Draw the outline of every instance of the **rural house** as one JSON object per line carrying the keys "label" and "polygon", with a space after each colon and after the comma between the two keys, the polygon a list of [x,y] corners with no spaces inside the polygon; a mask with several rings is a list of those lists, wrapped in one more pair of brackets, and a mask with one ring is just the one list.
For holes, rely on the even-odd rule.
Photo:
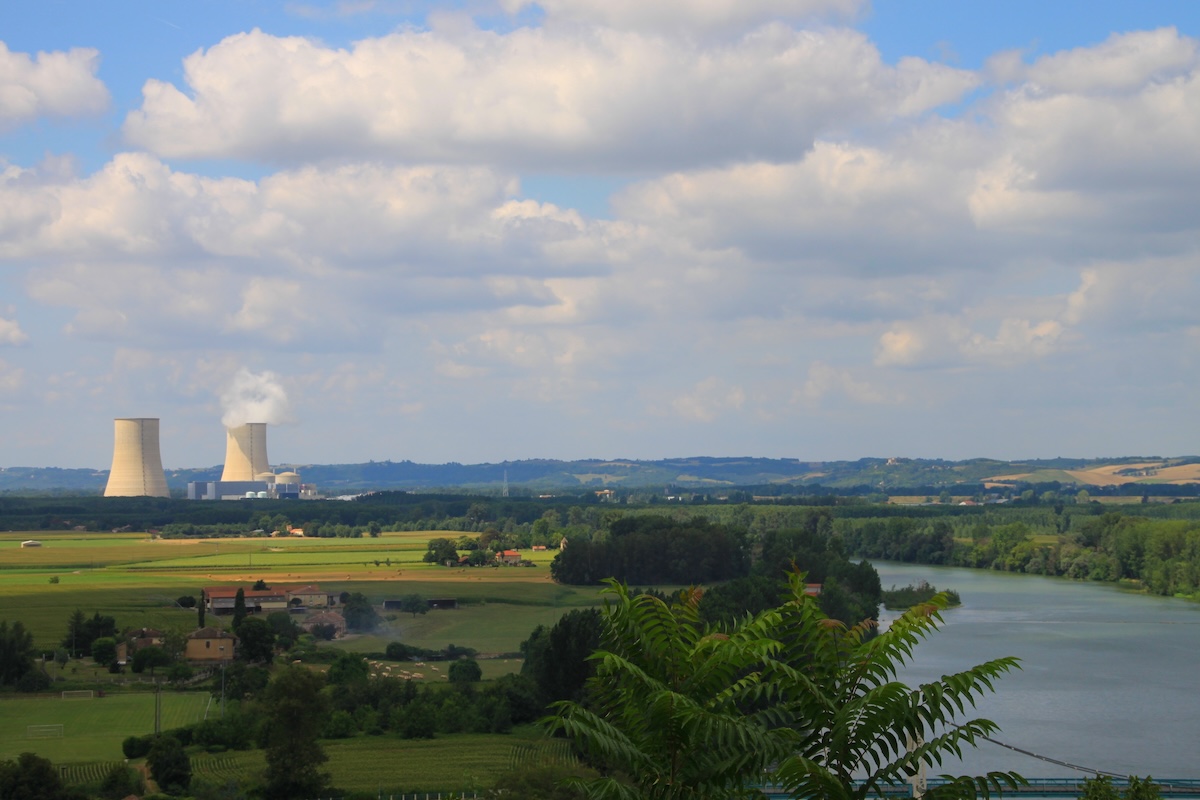
{"label": "rural house", "polygon": [[202,663],[219,663],[232,660],[237,637],[230,633],[214,627],[205,627],[197,630],[187,636],[185,657],[189,662]]}

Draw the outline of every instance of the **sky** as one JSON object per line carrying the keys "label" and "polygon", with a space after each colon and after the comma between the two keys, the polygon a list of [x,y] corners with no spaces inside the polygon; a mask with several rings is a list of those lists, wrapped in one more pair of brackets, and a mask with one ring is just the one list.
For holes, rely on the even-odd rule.
{"label": "sky", "polygon": [[0,465],[108,468],[115,417],[160,417],[161,458],[168,468],[218,465],[224,454],[223,420],[268,421],[272,463],[423,462],[748,456],[827,460],[893,456],[954,459],[1176,455],[1200,453],[1194,417],[1200,379],[1200,2],[848,0],[352,0],[280,3],[263,0],[42,0],[0,10]]}

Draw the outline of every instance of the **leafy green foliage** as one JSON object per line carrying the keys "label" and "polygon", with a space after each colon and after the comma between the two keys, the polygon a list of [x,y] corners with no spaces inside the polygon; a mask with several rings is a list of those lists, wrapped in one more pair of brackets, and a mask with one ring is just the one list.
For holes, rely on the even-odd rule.
{"label": "leafy green foliage", "polygon": [[473,659],[461,659],[453,662],[448,669],[448,677],[451,683],[456,684],[469,684],[478,682],[482,677],[482,671],[478,663]]}
{"label": "leafy green foliage", "polygon": [[270,664],[274,657],[275,641],[276,635],[270,624],[266,620],[256,617],[248,617],[234,630],[238,638],[236,650],[238,659],[250,663]]}
{"label": "leafy green foliage", "polygon": [[141,796],[146,789],[140,772],[124,764],[113,764],[101,782],[99,788],[101,797],[105,800],[122,800],[130,795]]}
{"label": "leafy green foliage", "polygon": [[191,780],[191,767],[190,760],[181,742],[173,736],[162,735],[155,738],[146,757],[152,778],[162,788],[170,792],[186,790]]}
{"label": "leafy green foliage", "polygon": [[559,582],[577,585],[595,584],[610,576],[634,584],[674,583],[696,583],[726,580],[746,574],[749,564],[741,530],[711,523],[702,518],[679,521],[663,516],[626,516],[613,522],[607,537],[576,537],[551,565],[551,575]]}
{"label": "leafy green foliage", "polygon": [[14,684],[34,668],[34,647],[32,635],[19,620],[10,624],[6,621],[0,621],[0,685]]}
{"label": "leafy green foliage", "polygon": [[[996,679],[1019,666],[1014,658],[1000,658],[913,688],[896,680],[897,670],[909,661],[917,645],[937,628],[947,599],[937,594],[929,603],[910,608],[882,634],[871,636],[875,623],[868,621],[849,627],[824,615],[811,600],[800,595],[768,616],[778,615],[775,624],[784,633],[775,678],[785,684],[792,716],[803,736],[803,746],[779,766],[777,780],[797,795],[862,800],[885,787],[901,785],[922,766],[939,768],[947,755],[959,755],[965,747],[999,730],[990,720],[963,718],[983,694],[993,690]],[[1023,781],[1015,773],[992,773],[984,777],[956,776],[937,790],[938,798],[976,797]],[[793,591],[798,594],[797,580],[793,578]]]}
{"label": "leafy green foliage", "polygon": [[607,775],[581,783],[590,798],[726,798],[762,776],[768,765],[782,758],[799,742],[797,734],[780,724],[787,721],[774,710],[777,688],[765,680],[761,665],[777,647],[759,620],[749,620],[725,633],[703,625],[698,610],[700,591],[686,590],[670,605],[654,595],[631,595],[626,587],[614,581],[608,591],[615,597],[605,605],[606,634],[603,648],[596,653],[597,674],[589,683],[589,707],[570,701],[558,702],[549,728],[570,737]]}
{"label": "leafy green foliage", "polygon": [[601,612],[596,609],[577,609],[566,613],[551,629],[539,625],[520,646],[523,658],[521,674],[530,678],[538,688],[545,703],[563,700],[582,701],[585,682],[595,674],[595,665],[589,656],[600,646],[603,623]]}
{"label": "leafy green foliage", "polygon": [[83,800],[83,795],[70,791],[64,787],[58,771],[48,759],[27,752],[21,753],[15,761],[0,761],[0,797],[16,800]]}
{"label": "leafy green foliage", "polygon": [[289,800],[293,798],[317,796],[328,784],[329,776],[318,769],[328,759],[317,740],[329,714],[327,698],[321,692],[325,683],[324,676],[294,665],[284,670],[270,683],[262,694],[263,723],[261,733],[267,767],[263,796],[269,800]]}
{"label": "leafy green foliage", "polygon": [[343,602],[342,614],[345,619],[347,628],[356,631],[367,632],[375,629],[380,622],[380,618],[374,607],[365,595],[358,592],[349,594]]}
{"label": "leafy green foliage", "polygon": [[[604,647],[594,655],[598,665],[589,708],[573,702],[557,703],[550,727],[569,736],[606,775],[580,784],[593,799],[730,797],[746,791],[776,764],[774,778],[796,796],[860,800],[883,788],[902,784],[922,766],[936,766],[997,729],[989,720],[965,718],[980,696],[993,688],[996,679],[1018,666],[1013,658],[998,659],[914,688],[896,681],[897,670],[911,658],[916,645],[937,628],[946,600],[941,595],[901,616],[888,631],[875,636],[873,621],[850,626],[828,617],[804,590],[803,576],[792,575],[787,603],[725,627],[706,626],[698,613],[699,592],[686,590],[671,606],[651,594],[634,596],[614,581],[604,613],[607,626]],[[939,798],[974,797],[1022,781],[1015,773],[994,773],[983,777],[959,776],[937,790]]]}

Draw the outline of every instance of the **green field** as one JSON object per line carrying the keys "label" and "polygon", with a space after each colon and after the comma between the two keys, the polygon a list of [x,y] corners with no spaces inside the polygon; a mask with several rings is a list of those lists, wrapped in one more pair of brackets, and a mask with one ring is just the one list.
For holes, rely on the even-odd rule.
{"label": "green field", "polygon": [[[485,654],[514,653],[538,624],[553,625],[567,610],[599,603],[598,588],[557,586],[548,575],[555,551],[522,552],[536,567],[450,568],[421,562],[429,538],[458,538],[458,532],[423,531],[384,534],[376,539],[263,538],[206,540],[154,540],[140,533],[0,532],[0,619],[19,620],[34,633],[36,646],[50,650],[61,642],[74,609],[114,616],[120,628],[152,627],[186,632],[196,627],[197,612],[178,608],[174,600],[183,595],[199,596],[201,587],[253,583],[316,583],[329,593],[362,592],[377,603],[411,593],[459,600],[459,608],[415,616],[390,610],[381,629],[372,635],[352,635],[331,645],[357,652],[382,652],[392,640],[435,650],[453,644],[472,647]],[[514,764],[552,762],[566,757],[562,743],[517,736],[455,735],[428,741],[406,741],[388,736],[324,742],[335,787],[364,791],[462,790],[483,788]],[[0,700],[0,712],[7,723],[0,735],[0,760],[29,750],[49,758],[80,781],[96,780],[110,763],[122,759],[121,740],[153,731],[153,694],[114,694],[99,699],[66,701],[46,698]],[[215,778],[254,778],[263,767],[261,750],[238,753],[195,754],[195,774]],[[208,693],[164,693],[164,730],[202,720],[209,702]],[[99,684],[131,677],[110,675],[84,661],[71,661],[63,670],[49,664],[51,676]],[[521,669],[517,658],[484,658],[479,661],[486,681]],[[64,724],[64,738],[26,739],[27,725]],[[447,664],[419,667],[427,682],[444,683]],[[26,538],[43,542],[41,548],[20,548]],[[229,619],[207,615],[206,624],[221,624]]]}
{"label": "green field", "polygon": [[[74,762],[111,761],[123,758],[120,743],[128,736],[154,732],[154,693],[124,693],[86,699],[63,700],[58,696],[21,697],[5,696],[0,702],[0,712],[5,722],[0,728],[0,759],[10,759],[27,750],[50,759],[57,764]],[[208,692],[163,692],[162,697],[162,729],[167,730],[203,720],[210,699]],[[27,738],[27,726],[63,724],[62,738]]]}
{"label": "green field", "polygon": [[[358,738],[321,743],[330,760],[321,768],[331,774],[333,785],[339,789],[388,793],[423,791],[444,791],[479,790],[489,787],[498,775],[517,767],[572,762],[565,741],[506,735],[455,734],[428,740],[403,740],[388,736]],[[198,776],[220,779],[252,778],[266,767],[261,750],[194,756],[193,773]]]}
{"label": "green field", "polygon": [[[430,597],[456,597],[464,607],[452,612],[432,612],[416,619],[393,615],[379,636],[346,639],[344,646],[363,652],[382,651],[396,637],[421,647],[439,648],[451,643],[475,647],[482,652],[513,652],[537,624],[553,623],[566,609],[596,604],[599,595],[596,589],[558,586],[549,579],[549,564],[556,551],[522,552],[538,566],[467,569],[421,563],[429,539],[441,536],[457,539],[457,531],[388,532],[377,538],[348,539],[278,538],[191,540],[150,540],[145,533],[0,532],[0,619],[20,620],[32,631],[38,648],[52,648],[60,643],[69,616],[76,608],[113,615],[121,628],[153,627],[163,629],[192,630],[197,614],[177,608],[173,600],[182,595],[198,596],[202,586],[248,584],[261,577],[269,583],[316,583],[330,592],[361,591],[376,602],[414,592]],[[42,548],[20,548],[20,542],[29,538],[42,542]],[[221,624],[210,615],[207,622]]]}

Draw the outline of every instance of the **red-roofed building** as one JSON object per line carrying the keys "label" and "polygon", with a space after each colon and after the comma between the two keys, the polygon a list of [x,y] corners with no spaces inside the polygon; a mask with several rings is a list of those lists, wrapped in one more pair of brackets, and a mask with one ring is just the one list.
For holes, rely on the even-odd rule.
{"label": "red-roofed building", "polygon": [[522,559],[521,553],[516,550],[504,550],[497,554],[497,561],[503,564],[512,565],[519,565]]}

